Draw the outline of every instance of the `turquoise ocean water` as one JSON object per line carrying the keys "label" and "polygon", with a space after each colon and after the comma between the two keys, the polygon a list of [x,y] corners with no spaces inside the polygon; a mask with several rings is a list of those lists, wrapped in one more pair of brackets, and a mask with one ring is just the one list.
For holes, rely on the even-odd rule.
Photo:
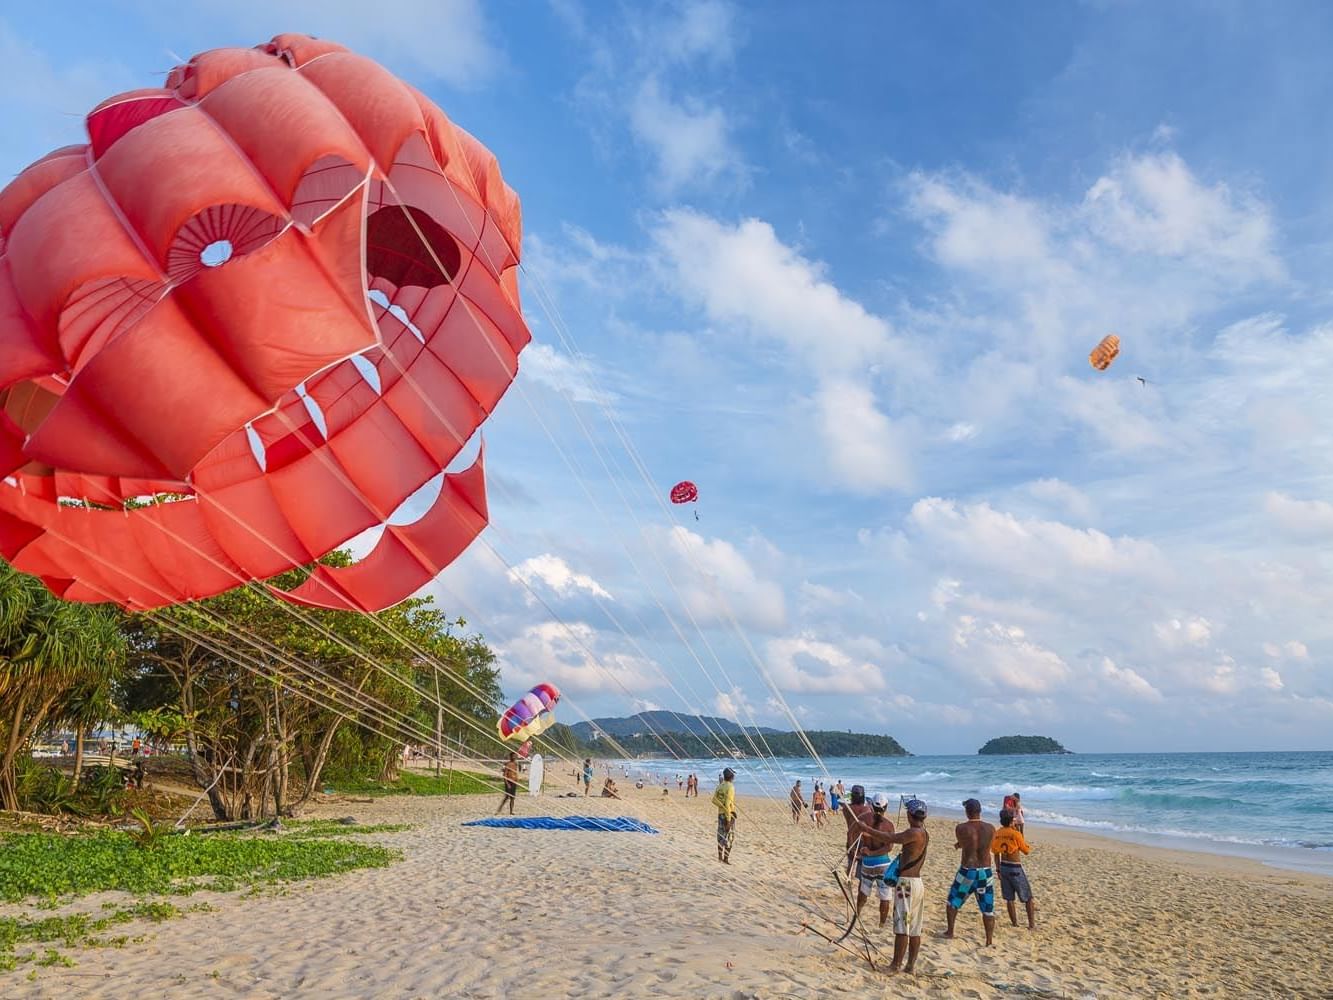
{"label": "turquoise ocean water", "polygon": [[[963,799],[977,797],[993,822],[1005,794],[1020,791],[1031,837],[1044,825],[1067,827],[1149,844],[1238,855],[1280,865],[1333,875],[1333,751],[1265,753],[1082,754],[1053,756],[921,756],[906,758],[832,758],[825,761],[831,780],[865,785],[868,793],[887,792],[896,807],[900,795],[915,795],[925,800],[936,815],[961,815]],[[784,795],[793,780],[801,777],[807,800],[814,781],[826,776],[812,759],[779,759],[763,762],[752,759],[730,763],[738,772],[738,793]],[[625,761],[628,772],[670,776],[691,771],[698,772],[703,796],[712,791],[724,761],[712,760]]]}

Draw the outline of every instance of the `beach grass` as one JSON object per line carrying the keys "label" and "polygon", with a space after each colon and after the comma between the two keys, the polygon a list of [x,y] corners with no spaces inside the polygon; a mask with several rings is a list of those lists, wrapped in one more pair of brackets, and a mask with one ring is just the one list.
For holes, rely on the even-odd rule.
{"label": "beach grass", "polygon": [[[395,860],[398,853],[382,846],[356,843],[326,836],[279,837],[260,835],[169,836],[150,849],[140,848],[129,835],[114,830],[70,837],[43,833],[8,835],[0,843],[0,899],[14,903],[25,898],[78,895],[109,889],[139,894],[180,894],[206,888],[228,891],[242,882],[274,882],[325,876],[354,868],[383,867]],[[354,827],[340,827],[340,833],[358,832]]]}
{"label": "beach grass", "polygon": [[414,828],[413,824],[403,823],[363,824],[349,824],[338,820],[320,819],[310,820],[285,820],[282,825],[289,830],[288,838],[317,838],[340,837],[355,835],[397,833]]}
{"label": "beach grass", "polygon": [[[10,834],[0,838],[0,899],[7,903],[36,902],[39,909],[58,909],[62,901],[100,891],[122,891],[141,897],[184,895],[200,890],[233,891],[244,887],[324,877],[355,869],[386,867],[402,855],[384,846],[347,841],[348,835],[399,832],[409,824],[356,825],[322,820],[292,823],[297,828],[288,835],[223,833],[201,836],[168,835],[145,847],[129,834],[113,830],[68,836],[46,833]],[[112,929],[137,920],[162,921],[183,913],[177,905],[163,899],[141,898],[129,905],[105,904],[100,915],[83,912],[37,917],[20,915],[0,917],[0,972],[12,970],[22,963],[67,964],[68,960],[56,948],[23,951],[24,946],[58,943],[64,947],[120,947],[130,938],[106,934]],[[208,909],[207,903],[189,909]]]}
{"label": "beach grass", "polygon": [[404,771],[393,782],[363,781],[332,782],[329,786],[336,792],[341,794],[373,796],[403,795],[431,796],[485,794],[498,794],[498,783],[495,778],[472,772],[455,770],[451,772],[447,771],[439,776]]}

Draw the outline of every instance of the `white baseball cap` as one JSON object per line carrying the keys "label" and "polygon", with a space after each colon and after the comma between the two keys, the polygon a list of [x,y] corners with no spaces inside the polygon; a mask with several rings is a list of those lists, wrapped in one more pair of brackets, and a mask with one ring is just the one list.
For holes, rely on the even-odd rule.
{"label": "white baseball cap", "polygon": [[881,792],[876,794],[872,801],[873,807],[881,809],[886,809],[889,804],[889,798],[885,793]]}

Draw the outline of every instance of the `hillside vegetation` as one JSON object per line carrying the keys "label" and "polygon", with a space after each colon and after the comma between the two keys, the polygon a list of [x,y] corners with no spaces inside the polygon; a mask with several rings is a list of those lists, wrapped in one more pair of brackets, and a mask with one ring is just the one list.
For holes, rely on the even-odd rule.
{"label": "hillside vegetation", "polygon": [[1014,735],[994,738],[990,740],[976,752],[981,755],[1060,754],[1072,753],[1051,737]]}

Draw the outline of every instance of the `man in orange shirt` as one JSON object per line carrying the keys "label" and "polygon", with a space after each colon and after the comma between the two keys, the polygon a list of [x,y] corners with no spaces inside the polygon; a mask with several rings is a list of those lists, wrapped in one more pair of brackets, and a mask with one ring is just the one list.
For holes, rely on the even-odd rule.
{"label": "man in orange shirt", "polygon": [[991,844],[991,848],[1000,878],[1002,894],[1012,925],[1018,927],[1015,903],[1016,898],[1025,904],[1029,930],[1035,929],[1035,903],[1025,871],[1021,862],[1021,855],[1030,853],[1030,847],[1021,831],[1015,828],[1013,810],[1003,809],[999,813],[1001,826],[994,834]]}

